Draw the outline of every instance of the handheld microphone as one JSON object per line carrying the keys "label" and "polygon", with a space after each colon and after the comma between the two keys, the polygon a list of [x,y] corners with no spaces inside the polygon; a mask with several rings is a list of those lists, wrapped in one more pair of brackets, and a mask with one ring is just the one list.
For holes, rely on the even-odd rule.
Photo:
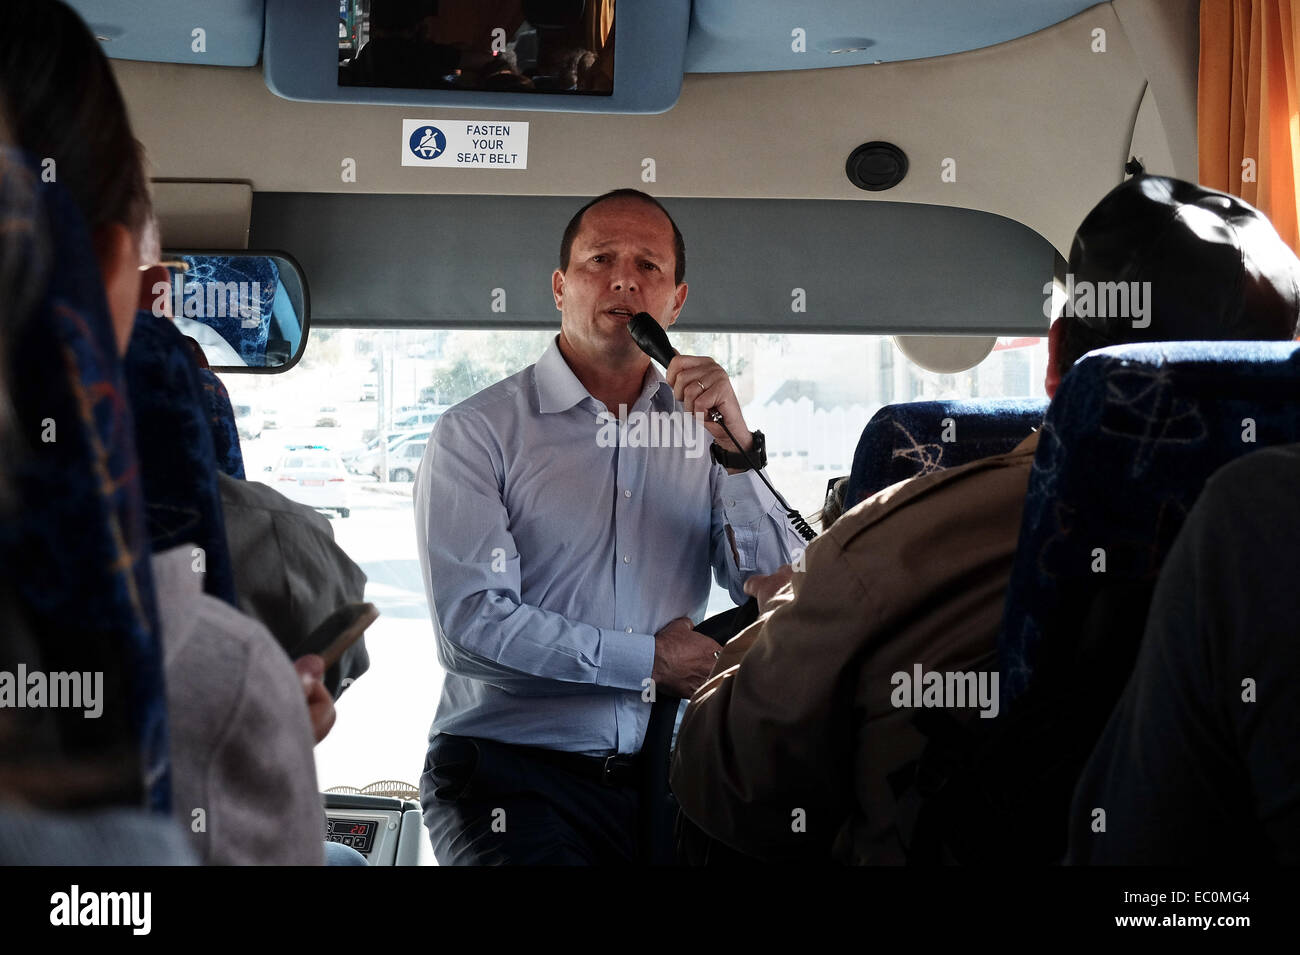
{"label": "handheld microphone", "polygon": [[[666,368],[677,353],[671,346],[665,330],[648,312],[637,312],[630,321],[627,327],[634,341],[648,355]],[[805,541],[811,542],[817,535],[799,512],[792,508],[766,477],[748,451],[743,450],[726,425],[720,412],[712,408],[708,413],[709,419],[720,426],[731,441],[750,464],[755,473],[769,489],[784,509],[793,527]]]}
{"label": "handheld microphone", "polygon": [[666,333],[650,314],[643,311],[635,314],[627,326],[632,338],[643,351],[666,368],[677,352],[671,346]]}
{"label": "handheld microphone", "polygon": [[[672,347],[664,329],[648,312],[638,312],[630,321],[627,327],[633,339],[642,350],[666,369],[674,356],[678,354]],[[714,408],[708,412],[709,419],[715,423],[723,424],[722,415]]]}

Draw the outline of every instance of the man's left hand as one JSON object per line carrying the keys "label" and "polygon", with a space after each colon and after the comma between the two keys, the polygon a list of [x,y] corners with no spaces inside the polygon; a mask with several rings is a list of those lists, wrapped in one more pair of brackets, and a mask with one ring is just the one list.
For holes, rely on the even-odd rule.
{"label": "man's left hand", "polygon": [[701,413],[707,416],[709,411],[715,409],[721,414],[728,428],[740,444],[739,448],[729,439],[722,427],[705,417],[703,421],[705,427],[724,451],[752,451],[753,437],[744,420],[737,397],[727,372],[711,357],[679,355],[672,359],[664,375],[687,414]]}

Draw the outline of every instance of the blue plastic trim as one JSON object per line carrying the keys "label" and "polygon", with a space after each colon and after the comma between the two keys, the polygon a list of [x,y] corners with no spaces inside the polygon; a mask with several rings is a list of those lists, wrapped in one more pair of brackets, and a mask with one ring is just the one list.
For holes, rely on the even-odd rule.
{"label": "blue plastic trim", "polygon": [[[110,58],[216,66],[251,67],[257,64],[262,50],[264,9],[264,0],[67,0],[95,33],[103,38],[101,48]],[[205,52],[195,52],[193,30],[202,27]],[[10,28],[21,29],[20,22],[16,21]]]}
{"label": "blue plastic trim", "polygon": [[[685,64],[687,73],[779,71],[851,66],[941,56],[987,47],[1039,32],[1099,4],[1094,0],[978,0],[819,0],[815,3],[792,4],[787,0],[694,0]],[[794,52],[793,29],[803,29],[804,52]],[[853,49],[865,40],[861,51],[832,53],[835,48]]]}

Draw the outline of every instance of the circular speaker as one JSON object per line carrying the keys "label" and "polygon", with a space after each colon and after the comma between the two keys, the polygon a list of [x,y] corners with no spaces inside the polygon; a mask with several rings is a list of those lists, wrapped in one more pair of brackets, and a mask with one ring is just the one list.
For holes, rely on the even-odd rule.
{"label": "circular speaker", "polygon": [[908,161],[904,152],[892,143],[880,141],[874,141],[859,146],[851,153],[846,162],[846,175],[857,188],[872,191],[882,191],[897,185],[907,175]]}
{"label": "circular speaker", "polygon": [[955,374],[973,368],[991,354],[997,342],[997,336],[955,336],[895,335],[892,340],[905,356],[915,364],[926,371],[942,374]]}

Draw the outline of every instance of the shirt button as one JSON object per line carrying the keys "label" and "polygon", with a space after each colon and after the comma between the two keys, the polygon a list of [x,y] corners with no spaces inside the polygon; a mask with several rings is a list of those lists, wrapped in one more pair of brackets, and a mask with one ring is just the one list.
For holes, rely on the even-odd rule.
{"label": "shirt button", "polygon": [[632,493],[629,489],[625,489],[624,493],[624,497],[629,499],[632,495]]}
{"label": "shirt button", "polygon": [[626,564],[630,564],[630,556],[626,554],[623,558],[623,562]]}
{"label": "shirt button", "polygon": [[629,626],[629,627],[625,628],[627,633],[631,633],[633,632],[633,628]]}
{"label": "shirt button", "polygon": [[730,507],[734,507],[736,506],[736,502],[733,498],[727,502],[727,506]]}

